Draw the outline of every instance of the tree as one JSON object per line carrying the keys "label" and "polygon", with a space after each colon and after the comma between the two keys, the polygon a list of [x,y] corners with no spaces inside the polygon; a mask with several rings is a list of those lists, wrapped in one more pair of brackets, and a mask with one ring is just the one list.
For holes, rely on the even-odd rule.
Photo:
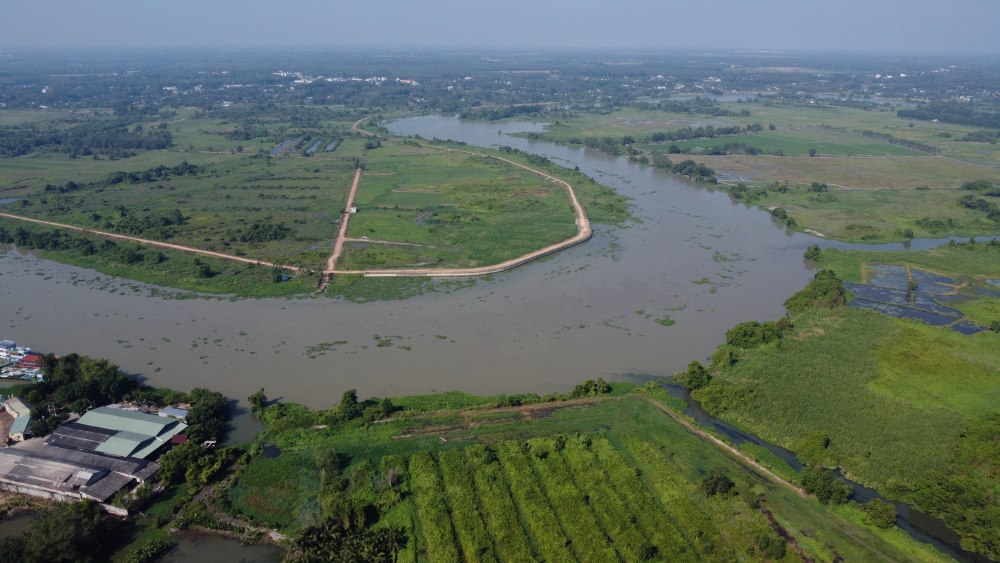
{"label": "tree", "polygon": [[364,527],[347,527],[339,520],[329,520],[322,524],[306,528],[295,542],[295,547],[299,550],[300,556],[298,560],[304,563],[321,562],[328,563],[393,563],[399,550],[406,546],[409,539],[402,528],[386,527],[375,529]]}
{"label": "tree", "polygon": [[811,244],[807,249],[804,254],[804,258],[815,261],[819,259],[821,255],[821,251],[820,247],[816,244]]}
{"label": "tree", "polygon": [[897,512],[895,507],[892,503],[876,498],[860,506],[865,514],[865,519],[868,523],[880,528],[890,528],[895,525],[897,517]]}
{"label": "tree", "polygon": [[711,377],[699,361],[692,361],[688,366],[686,371],[677,374],[675,378],[690,391],[703,387],[711,381]]}
{"label": "tree", "polygon": [[803,489],[808,493],[814,494],[821,503],[832,505],[843,504],[849,499],[851,491],[849,486],[838,479],[832,470],[819,467],[806,467],[802,474],[802,481]]}
{"label": "tree", "polygon": [[832,270],[824,269],[817,273],[812,281],[804,288],[785,301],[785,308],[792,312],[801,312],[811,308],[823,308],[832,309],[846,304],[846,293],[841,281]]}
{"label": "tree", "polygon": [[249,396],[248,400],[251,406],[251,412],[256,415],[265,408],[266,408],[268,400],[263,387],[256,392]]}
{"label": "tree", "polygon": [[817,156],[818,153],[816,149],[814,148],[810,148],[808,152],[808,153],[810,157],[814,157]]}
{"label": "tree", "polygon": [[351,389],[344,392],[341,400],[337,408],[337,417],[344,421],[351,420],[361,415],[364,408],[358,403],[356,389]]}
{"label": "tree", "polygon": [[701,482],[702,491],[708,496],[720,495],[728,495],[735,486],[735,483],[727,476],[723,470],[717,468],[711,470],[704,475]]}
{"label": "tree", "polygon": [[230,413],[230,405],[225,396],[218,392],[202,388],[194,388],[189,395],[191,406],[187,418],[189,426],[188,431],[190,438],[196,442],[224,438]]}
{"label": "tree", "polygon": [[23,562],[67,563],[92,561],[101,559],[108,554],[106,550],[109,530],[100,507],[95,501],[82,501],[81,502],[61,503],[42,513],[33,524],[25,542]]}

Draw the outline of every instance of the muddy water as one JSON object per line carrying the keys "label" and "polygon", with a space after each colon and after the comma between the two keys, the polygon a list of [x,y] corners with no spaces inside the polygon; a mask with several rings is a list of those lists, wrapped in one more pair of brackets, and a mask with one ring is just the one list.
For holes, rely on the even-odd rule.
{"label": "muddy water", "polygon": [[[739,321],[780,317],[784,298],[804,285],[810,275],[801,257],[804,247],[815,239],[780,229],[766,213],[731,202],[726,194],[711,191],[668,174],[591,151],[576,150],[499,134],[497,124],[465,123],[446,117],[419,117],[392,124],[394,131],[461,140],[480,145],[505,144],[544,154],[566,166],[575,167],[631,197],[640,222],[623,229],[598,226],[592,241],[547,259],[451,293],[431,293],[403,301],[357,304],[322,298],[247,300],[170,298],[140,284],[111,279],[88,270],[62,265],[15,252],[0,253],[0,335],[45,351],[108,357],[152,384],[184,389],[205,385],[242,400],[261,386],[272,396],[321,408],[335,403],[345,389],[356,388],[361,396],[394,395],[455,389],[483,393],[565,390],[583,379],[634,374],[666,375],[710,354],[727,328]],[[525,124],[504,124],[504,131],[525,130]],[[374,336],[390,337],[391,346],[379,346]],[[665,327],[655,321],[668,316],[677,324]]]}
{"label": "muddy water", "polygon": [[159,560],[168,563],[190,563],[210,561],[216,563],[278,562],[282,560],[283,550],[271,545],[244,545],[237,539],[188,532],[172,538],[178,543],[176,547]]}

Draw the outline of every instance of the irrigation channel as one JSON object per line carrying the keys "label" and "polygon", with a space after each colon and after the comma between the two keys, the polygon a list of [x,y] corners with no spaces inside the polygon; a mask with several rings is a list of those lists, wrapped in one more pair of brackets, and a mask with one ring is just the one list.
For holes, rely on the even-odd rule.
{"label": "irrigation channel", "polygon": [[[876,498],[890,502],[895,506],[897,513],[896,525],[916,540],[932,544],[941,551],[960,561],[985,563],[989,560],[977,554],[963,550],[960,546],[960,537],[940,519],[920,511],[907,504],[887,499],[875,491],[847,478],[838,469],[837,476],[852,488],[851,498],[860,502],[867,502]],[[662,384],[672,396],[683,399],[688,405],[683,412],[699,426],[725,438],[736,447],[744,443],[752,443],[767,449],[791,467],[794,471],[800,472],[804,467],[793,452],[779,446],[774,445],[723,421],[707,413],[683,386],[673,383]]]}
{"label": "irrigation channel", "polygon": [[[89,270],[60,264],[10,249],[0,254],[0,336],[57,355],[75,352],[110,359],[150,384],[187,390],[197,386],[209,387],[241,401],[263,386],[273,398],[325,409],[336,403],[345,390],[355,388],[360,397],[406,395],[456,389],[480,394],[565,391],[585,379],[666,376],[683,369],[691,360],[708,358],[730,327],[741,321],[778,319],[784,312],[783,300],[806,284],[813,274],[802,256],[807,245],[850,247],[783,229],[765,212],[732,201],[728,195],[619,157],[511,136],[515,132],[541,131],[539,124],[463,122],[456,118],[432,115],[405,119],[387,125],[396,134],[458,140],[476,146],[507,145],[579,170],[630,198],[638,221],[621,228],[594,224],[594,237],[588,242],[503,273],[458,286],[429,281],[434,290],[402,300],[359,303],[311,295],[293,299],[235,299],[202,296],[111,278]],[[908,248],[930,248],[948,240],[913,240]],[[857,248],[904,249],[900,244]]]}

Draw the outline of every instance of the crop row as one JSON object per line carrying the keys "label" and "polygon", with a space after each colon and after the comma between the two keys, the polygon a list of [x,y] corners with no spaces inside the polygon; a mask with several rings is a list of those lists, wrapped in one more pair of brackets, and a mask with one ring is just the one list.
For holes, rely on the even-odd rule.
{"label": "crop row", "polygon": [[492,562],[497,560],[494,554],[493,543],[477,505],[476,495],[473,483],[466,466],[464,456],[461,450],[450,450],[441,453],[438,459],[454,526],[460,547],[467,562]]}
{"label": "crop row", "polygon": [[[641,528],[650,532],[650,537],[655,545],[662,546],[661,555],[672,561],[692,560],[697,558],[685,536],[692,537],[681,532],[687,522],[677,518],[671,518],[664,509],[670,510],[672,504],[678,501],[671,494],[668,498],[662,493],[671,492],[658,489],[662,505],[649,492],[636,469],[628,464],[610,441],[603,437],[594,437],[591,447],[597,457],[601,466],[605,468],[610,483],[626,503],[632,508]],[[655,478],[670,478],[671,468],[658,468]],[[712,530],[709,526],[703,527],[703,533]],[[700,520],[705,517],[699,514]]]}
{"label": "crop row", "polygon": [[472,474],[477,496],[489,531],[495,541],[495,546],[500,559],[506,561],[528,561],[535,558],[531,544],[520,518],[518,511],[495,453],[480,444],[464,449],[466,462],[476,469]]}
{"label": "crop row", "polygon": [[460,561],[455,539],[450,513],[443,494],[444,490],[436,462],[430,453],[422,452],[412,456],[409,461],[410,479],[421,527],[422,535],[427,545],[427,556],[431,561],[440,562]]}
{"label": "crop row", "polygon": [[501,466],[514,498],[525,521],[526,527],[534,540],[540,557],[547,561],[573,561],[577,559],[568,547],[570,540],[566,535],[556,516],[548,499],[541,488],[527,456],[522,450],[520,444],[515,442],[503,442],[498,445],[498,452]]}
{"label": "crop row", "polygon": [[573,540],[571,547],[582,560],[616,561],[621,559],[611,545],[611,540],[606,533],[599,525],[589,505],[590,500],[576,486],[563,458],[559,455],[554,446],[554,440],[547,438],[536,438],[528,442],[530,457],[540,481],[565,531]]}
{"label": "crop row", "polygon": [[612,486],[606,471],[598,462],[595,454],[586,447],[591,443],[592,438],[585,438],[586,443],[577,438],[568,440],[560,453],[566,461],[576,485],[590,500],[589,505],[623,557],[629,561],[637,561],[665,551],[668,547],[665,543],[661,545],[651,542],[662,538],[662,534],[656,534],[657,530],[644,529],[640,520],[623,498]]}

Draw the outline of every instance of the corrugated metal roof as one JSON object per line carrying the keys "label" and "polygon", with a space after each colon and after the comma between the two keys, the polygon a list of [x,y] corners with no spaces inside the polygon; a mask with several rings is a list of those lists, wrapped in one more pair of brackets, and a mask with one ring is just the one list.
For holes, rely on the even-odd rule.
{"label": "corrugated metal roof", "polygon": [[21,414],[14,419],[8,434],[23,433],[27,432],[30,420],[30,414]]}
{"label": "corrugated metal roof", "polygon": [[148,442],[156,440],[156,438],[142,434],[126,431],[121,431],[110,437],[94,449],[98,452],[124,457],[132,457],[142,447]]}
{"label": "corrugated metal roof", "polygon": [[32,487],[90,498],[103,502],[135,478],[145,480],[157,470],[158,464],[137,460],[127,460],[61,448],[47,446],[38,452],[14,447],[0,449],[0,479]]}
{"label": "corrugated metal roof", "polygon": [[[128,431],[149,436],[159,436],[172,430],[171,425],[182,424],[176,420],[138,412],[127,411],[108,407],[98,407],[87,412],[79,419],[79,423],[91,426],[122,431]],[[171,436],[177,432],[171,432]]]}

